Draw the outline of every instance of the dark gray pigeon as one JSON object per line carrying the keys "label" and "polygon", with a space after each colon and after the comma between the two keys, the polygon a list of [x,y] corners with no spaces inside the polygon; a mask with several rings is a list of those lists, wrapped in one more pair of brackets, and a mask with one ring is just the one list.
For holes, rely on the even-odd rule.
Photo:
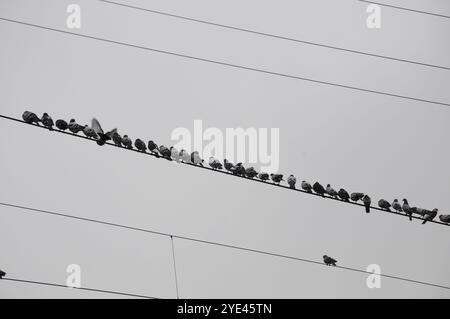
{"label": "dark gray pigeon", "polygon": [[325,190],[328,195],[334,198],[337,198],[338,194],[338,192],[337,192],[332,188],[330,184],[327,184],[326,190]]}
{"label": "dark gray pigeon", "polygon": [[303,180],[301,183],[301,188],[305,191],[311,193],[312,193],[312,188],[311,184]]}
{"label": "dark gray pigeon", "polygon": [[341,200],[348,202],[350,197],[349,193],[345,190],[346,189],[341,188],[338,193],[339,198],[341,198]]}
{"label": "dark gray pigeon", "polygon": [[127,136],[129,135],[124,135],[122,138],[122,143],[126,148],[131,149],[133,148],[132,144],[132,140]]}
{"label": "dark gray pigeon", "polygon": [[61,119],[58,119],[55,123],[56,126],[59,130],[64,131],[68,129],[68,123],[65,121]]}
{"label": "dark gray pigeon", "polygon": [[355,202],[359,201],[360,200],[364,197],[364,194],[359,192],[354,192],[356,193],[352,193],[350,196],[351,200]]}
{"label": "dark gray pigeon", "polygon": [[393,203],[392,204],[392,208],[398,212],[402,212],[402,208],[400,202],[399,204],[398,199],[394,199]]}
{"label": "dark gray pigeon", "polygon": [[364,195],[362,199],[362,200],[364,204],[366,213],[370,213],[371,198],[367,195]]}
{"label": "dark gray pigeon", "polygon": [[135,140],[134,146],[140,151],[145,153],[147,149],[146,145],[144,141],[138,138],[138,139]]}
{"label": "dark gray pigeon", "polygon": [[112,139],[116,146],[122,146],[122,138],[119,133],[115,132],[112,136]]}
{"label": "dark gray pigeon", "polygon": [[387,201],[383,199],[380,199],[378,202],[378,206],[381,208],[391,212],[390,208],[391,206],[391,204]]}
{"label": "dark gray pigeon", "polygon": [[216,170],[218,169],[222,169],[223,167],[220,161],[211,156],[208,163],[210,167]]}
{"label": "dark gray pigeon", "polygon": [[314,183],[312,188],[314,192],[322,196],[323,197],[324,197],[325,189],[319,182],[316,182]]}
{"label": "dark gray pigeon", "polygon": [[324,263],[328,266],[333,265],[331,266],[336,266],[337,260],[334,259],[326,255],[324,255],[323,258]]}
{"label": "dark gray pigeon", "polygon": [[428,221],[430,221],[434,219],[437,215],[438,214],[438,210],[439,209],[435,208],[431,211],[429,211],[424,215],[424,219],[422,223],[423,224],[424,224]]}
{"label": "dark gray pigeon", "polygon": [[153,141],[151,140],[149,141],[147,146],[148,146],[149,151],[155,155],[159,156],[159,152],[158,147],[156,143]]}
{"label": "dark gray pigeon", "polygon": [[439,215],[439,218],[441,222],[448,224],[450,224],[450,215],[446,214],[448,215]]}
{"label": "dark gray pigeon", "polygon": [[92,128],[87,125],[86,124],[83,130],[84,135],[89,138],[98,139],[98,135],[96,133]]}
{"label": "dark gray pigeon", "polygon": [[412,221],[412,211],[410,206],[407,200],[408,199],[403,199],[403,203],[402,208],[403,212],[409,216],[409,220]]}
{"label": "dark gray pigeon", "polygon": [[39,127],[39,122],[41,122],[41,121],[38,116],[34,113],[29,111],[25,111],[22,116],[22,117],[24,121],[25,122],[29,124],[33,124],[34,123],[38,125]]}
{"label": "dark gray pigeon", "polygon": [[255,178],[258,174],[258,172],[253,168],[255,167],[248,167],[250,168],[246,168],[245,173],[245,175],[249,178],[253,178],[251,179]]}
{"label": "dark gray pigeon", "polygon": [[1,270],[0,271],[0,279],[4,279],[2,278],[6,276],[6,272],[5,272]]}
{"label": "dark gray pigeon", "polygon": [[258,178],[263,181],[265,181],[269,180],[269,174],[265,172],[261,172],[258,174]]}
{"label": "dark gray pigeon", "polygon": [[288,184],[291,189],[295,189],[296,181],[297,181],[294,175],[293,176],[292,174],[288,176],[287,181]]}
{"label": "dark gray pigeon", "polygon": [[234,167],[235,166],[226,159],[224,159],[224,166],[227,171],[232,172],[232,171]]}
{"label": "dark gray pigeon", "polygon": [[54,122],[52,118],[46,113],[43,113],[43,115],[41,119],[41,121],[45,127],[46,127],[50,130],[53,130]]}
{"label": "dark gray pigeon", "polygon": [[166,147],[163,145],[162,144],[159,148],[159,151],[164,158],[168,160],[171,160],[171,153],[170,149]]}
{"label": "dark gray pigeon", "polygon": [[76,134],[80,132],[81,130],[82,132],[84,128],[85,127],[76,123],[75,119],[71,119],[68,125],[69,130],[74,134]]}
{"label": "dark gray pigeon", "polygon": [[283,174],[270,174],[270,176],[273,182],[278,185],[282,182],[280,181],[284,181],[283,176]]}
{"label": "dark gray pigeon", "polygon": [[233,168],[231,172],[235,175],[245,177],[246,171],[245,167],[241,164],[243,163],[237,163]]}
{"label": "dark gray pigeon", "polygon": [[91,126],[93,130],[94,130],[98,137],[97,144],[100,146],[104,145],[106,142],[112,139],[113,134],[117,132],[117,129],[114,129],[106,133],[105,134],[98,120],[94,118],[92,120],[92,124]]}

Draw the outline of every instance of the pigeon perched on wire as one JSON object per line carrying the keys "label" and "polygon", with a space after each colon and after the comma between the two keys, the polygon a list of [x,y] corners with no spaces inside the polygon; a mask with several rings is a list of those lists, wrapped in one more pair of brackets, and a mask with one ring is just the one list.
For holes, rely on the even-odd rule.
{"label": "pigeon perched on wire", "polygon": [[263,181],[265,181],[269,180],[269,176],[270,177],[268,173],[264,172],[260,172],[258,175],[258,178]]}
{"label": "pigeon perched on wire", "polygon": [[179,156],[181,159],[183,163],[191,163],[191,154],[185,150],[183,149],[181,149],[179,155]]}
{"label": "pigeon perched on wire", "polygon": [[114,132],[112,136],[112,139],[115,145],[118,146],[122,146],[122,138],[119,133],[115,132]]}
{"label": "pigeon perched on wire", "polygon": [[22,114],[22,118],[26,123],[31,124],[35,123],[36,124],[39,126],[39,122],[41,122],[41,119],[34,113],[29,111],[26,111]]}
{"label": "pigeon perched on wire", "polygon": [[362,199],[361,200],[363,201],[365,208],[366,213],[370,213],[371,198],[367,195],[364,195]]}
{"label": "pigeon perched on wire", "polygon": [[47,114],[49,113],[43,113],[43,115],[41,119],[41,121],[45,127],[46,127],[50,130],[53,130],[54,122],[52,118]]}
{"label": "pigeon perched on wire", "polygon": [[305,191],[311,193],[312,193],[312,188],[311,184],[303,180],[301,183],[301,188]]}
{"label": "pigeon perched on wire", "polygon": [[148,150],[152,153],[158,157],[159,157],[159,150],[157,145],[154,141],[150,140],[148,143]]}
{"label": "pigeon perched on wire", "polygon": [[450,215],[446,214],[448,215],[444,215],[443,214],[439,215],[439,218],[441,222],[448,224],[450,223]]}
{"label": "pigeon perched on wire", "polygon": [[87,125],[86,124],[83,130],[84,135],[89,138],[98,139],[98,136],[94,129],[90,127]]}
{"label": "pigeon perched on wire", "polygon": [[328,266],[333,265],[331,266],[336,266],[337,260],[334,259],[326,255],[324,255],[323,258],[324,263]]}
{"label": "pigeon perched on wire", "polygon": [[291,189],[295,189],[296,181],[297,181],[294,175],[293,176],[292,174],[288,176],[287,181],[288,184]]}
{"label": "pigeon perched on wire", "polygon": [[128,135],[124,134],[126,135],[123,135],[122,139],[122,143],[126,148],[131,149],[133,148],[132,144],[132,140],[128,137]]}
{"label": "pigeon perched on wire", "polygon": [[359,192],[354,192],[356,193],[352,193],[350,196],[351,200],[355,202],[359,201],[360,200],[364,197],[364,194]]}
{"label": "pigeon perched on wire", "polygon": [[231,172],[235,175],[245,177],[246,173],[246,169],[245,168],[242,164],[243,163],[237,163],[233,168]]}
{"label": "pigeon perched on wire", "polygon": [[327,184],[327,186],[325,190],[326,193],[330,196],[334,198],[337,198],[338,194],[338,192],[337,192],[332,188],[330,184]]}
{"label": "pigeon perched on wire", "polygon": [[211,156],[208,163],[210,167],[216,170],[221,170],[223,168],[222,163],[218,160]]}
{"label": "pigeon perched on wire", "polygon": [[316,182],[314,183],[312,188],[314,192],[322,196],[323,197],[324,197],[325,189],[319,182]]}
{"label": "pigeon perched on wire", "polygon": [[391,212],[390,208],[391,206],[391,205],[387,200],[381,199],[378,201],[378,205],[379,207],[388,211]]}
{"label": "pigeon perched on wire", "polygon": [[171,157],[171,153],[170,149],[166,147],[163,145],[162,144],[159,148],[159,151],[164,158],[168,160],[172,160]]}
{"label": "pigeon perched on wire", "polygon": [[178,162],[182,160],[181,159],[179,153],[179,152],[175,147],[171,146],[169,149],[171,153],[171,157],[174,161]]}
{"label": "pigeon perched on wire", "polygon": [[81,130],[82,132],[84,128],[85,127],[76,123],[75,119],[72,119],[69,121],[68,128],[73,134],[78,134]]}
{"label": "pigeon perched on wire", "polygon": [[97,144],[100,146],[104,145],[107,141],[112,140],[112,138],[113,134],[117,132],[117,130],[116,128],[108,132],[104,133],[103,129],[102,129],[100,124],[98,120],[94,118],[92,120],[92,128],[96,133],[98,136]]}
{"label": "pigeon perched on wire", "polygon": [[138,138],[138,139],[135,140],[134,146],[140,151],[145,153],[147,149],[146,145],[144,141]]}
{"label": "pigeon perched on wire", "polygon": [[198,165],[203,166],[203,163],[204,161],[200,156],[198,151],[195,151],[191,153],[191,160],[194,165]]}
{"label": "pigeon perched on wire", "polygon": [[412,210],[407,200],[408,199],[403,199],[403,203],[402,208],[403,212],[404,212],[409,216],[409,220],[412,221]]}
{"label": "pigeon perched on wire", "polygon": [[6,276],[6,272],[5,272],[1,270],[0,271],[0,279],[4,279],[2,278]]}
{"label": "pigeon perched on wire", "polygon": [[398,199],[394,199],[393,204],[392,202],[392,207],[395,211],[400,212],[402,212],[402,207],[400,203],[399,204]]}
{"label": "pigeon perched on wire", "polygon": [[439,209],[435,208],[431,211],[427,211],[427,212],[424,216],[422,224],[424,224],[428,221],[430,221],[434,219],[437,215],[438,214],[438,210]]}
{"label": "pigeon perched on wire", "polygon": [[281,181],[284,181],[283,176],[283,174],[272,174],[274,173],[270,174],[270,176],[272,180],[275,184],[280,185]]}
{"label": "pigeon perched on wire", "polygon": [[245,175],[249,178],[253,179],[254,178],[258,175],[258,172],[253,168],[255,167],[250,167],[245,169]]}
{"label": "pigeon perched on wire", "polygon": [[235,166],[226,159],[224,159],[224,166],[227,171],[232,172],[232,171],[234,167]]}
{"label": "pigeon perched on wire", "polygon": [[65,121],[61,119],[58,119],[55,123],[55,125],[60,131],[64,131],[68,129],[68,123]]}
{"label": "pigeon perched on wire", "polygon": [[341,188],[338,192],[338,197],[342,200],[348,202],[349,202],[350,196],[349,194],[345,189]]}

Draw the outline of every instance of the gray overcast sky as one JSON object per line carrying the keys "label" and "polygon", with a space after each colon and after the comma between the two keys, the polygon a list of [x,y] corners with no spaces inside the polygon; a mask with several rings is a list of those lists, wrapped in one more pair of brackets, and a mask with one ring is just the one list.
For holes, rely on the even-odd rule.
{"label": "gray overcast sky", "polygon": [[[0,113],[20,118],[24,109],[50,113],[55,118],[76,118],[81,124],[96,116],[105,128],[119,127],[120,132],[170,145],[171,130],[179,126],[192,129],[194,119],[202,119],[205,127],[280,128],[280,172],[305,179],[370,194],[374,200],[407,197],[414,206],[437,208],[443,213],[450,213],[450,151],[448,145],[450,111],[448,107],[343,89],[223,67],[42,30],[0,21]],[[383,273],[450,286],[449,228],[433,224],[426,225],[378,212],[365,214],[363,209],[158,160],[60,135],[2,120],[0,126],[0,201],[50,210],[317,260],[325,253],[336,258],[340,265],[364,269],[368,264],[379,264]],[[0,16],[65,30],[66,6],[77,2],[82,7],[82,33],[212,59],[449,103],[450,72],[271,39],[141,12],[91,0],[55,1],[0,0]],[[67,264],[81,265],[83,286],[170,298],[175,296],[170,239],[59,218],[30,214],[17,209],[0,207],[0,265],[11,277],[65,284]],[[373,30],[366,28],[366,4],[354,0],[228,1],[193,0],[187,1],[143,1],[119,0],[124,3],[292,37],[450,67],[450,19],[382,8],[382,29]],[[184,298],[291,298],[314,297],[336,298],[450,297],[450,291],[383,278],[381,289],[367,289],[366,275],[244,252],[175,240],[180,296]],[[0,281],[0,298],[36,297],[93,298],[113,296]],[[450,15],[450,3],[446,0],[389,1],[388,3]]]}

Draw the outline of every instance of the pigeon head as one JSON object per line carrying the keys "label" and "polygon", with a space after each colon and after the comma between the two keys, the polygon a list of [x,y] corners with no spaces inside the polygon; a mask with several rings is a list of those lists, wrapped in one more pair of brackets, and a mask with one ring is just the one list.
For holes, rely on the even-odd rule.
{"label": "pigeon head", "polygon": [[404,198],[403,201],[406,205],[408,203],[407,199]]}
{"label": "pigeon head", "polygon": [[75,121],[76,120],[72,118],[70,121],[70,123],[74,123]]}
{"label": "pigeon head", "polygon": [[438,213],[439,210],[436,208],[435,208],[431,211],[437,213]]}
{"label": "pigeon head", "polygon": [[329,258],[328,257],[327,255],[323,255],[324,260],[325,258]]}
{"label": "pigeon head", "polygon": [[48,116],[48,113],[43,113],[43,116]]}
{"label": "pigeon head", "polygon": [[128,138],[128,135],[125,135],[122,137],[127,138]]}
{"label": "pigeon head", "polygon": [[330,184],[327,184],[327,187],[330,187]]}
{"label": "pigeon head", "polygon": [[394,199],[394,202],[398,202],[398,199]]}

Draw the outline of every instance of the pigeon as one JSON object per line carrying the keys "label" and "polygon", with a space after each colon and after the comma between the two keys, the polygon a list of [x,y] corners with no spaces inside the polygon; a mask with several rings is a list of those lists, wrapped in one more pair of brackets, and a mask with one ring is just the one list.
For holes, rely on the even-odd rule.
{"label": "pigeon", "polygon": [[127,136],[129,135],[124,135],[122,138],[122,143],[126,148],[131,149],[133,148],[132,144],[132,140]]}
{"label": "pigeon", "polygon": [[68,123],[65,121],[61,119],[58,119],[55,123],[56,126],[60,131],[64,131],[68,129]]}
{"label": "pigeon", "polygon": [[258,178],[263,181],[265,181],[269,180],[269,174],[265,172],[261,172],[258,174]]}
{"label": "pigeon", "polygon": [[371,198],[367,195],[364,195],[362,199],[362,200],[364,204],[366,213],[370,213]]}
{"label": "pigeon", "polygon": [[159,157],[159,153],[158,155],[159,150],[157,144],[153,141],[151,140],[149,141],[147,146],[148,146],[149,151],[158,157]]}
{"label": "pigeon", "polygon": [[161,154],[165,159],[170,160],[171,160],[171,152],[168,148],[163,145],[162,144],[159,148],[159,150]]}
{"label": "pigeon", "polygon": [[181,159],[183,163],[191,163],[191,156],[186,150],[182,149],[181,148],[179,155],[179,156]]}
{"label": "pigeon", "polygon": [[379,207],[384,209],[390,212],[392,211],[390,209],[391,205],[388,201],[387,201],[383,199],[381,199],[378,201],[378,205]]}
{"label": "pigeon", "polygon": [[84,128],[85,127],[76,123],[75,119],[71,119],[68,125],[68,129],[74,134],[76,134],[81,131],[83,131]]}
{"label": "pigeon", "polygon": [[416,214],[421,216],[425,216],[429,211],[425,209],[417,207],[411,207],[410,209],[410,213],[412,214]]}
{"label": "pigeon", "polygon": [[6,276],[6,272],[5,272],[1,270],[0,271],[0,279],[3,279],[4,276]]}
{"label": "pigeon", "polygon": [[194,165],[198,165],[203,166],[203,164],[201,164],[205,161],[199,156],[199,152],[197,151],[195,151],[191,153],[191,160]]}
{"label": "pigeon", "polygon": [[243,163],[237,163],[233,168],[231,172],[235,175],[236,175],[240,176],[245,177],[246,173],[246,169],[245,168],[242,164]]}
{"label": "pigeon", "polygon": [[98,135],[97,134],[94,130],[95,129],[93,129],[87,125],[85,125],[83,130],[83,134],[84,133],[86,137],[91,138],[98,139]]}
{"label": "pigeon", "polygon": [[138,139],[135,140],[134,146],[140,151],[145,153],[147,149],[146,145],[144,141],[138,138]]}
{"label": "pigeon", "polygon": [[320,183],[316,182],[315,182],[312,187],[314,191],[315,192],[323,197],[324,197],[325,189]]}
{"label": "pigeon", "polygon": [[357,201],[362,199],[364,196],[364,194],[363,193],[355,192],[357,193],[352,193],[350,196],[351,200],[355,202],[357,202]]}
{"label": "pigeon", "polygon": [[38,116],[34,113],[29,111],[25,111],[22,116],[23,119],[26,123],[31,124],[36,123],[39,127],[39,122],[41,122],[41,121]]}
{"label": "pigeon", "polygon": [[293,176],[292,174],[288,176],[287,181],[288,184],[291,189],[295,189],[296,187],[295,188],[296,183],[296,179],[294,175]]}
{"label": "pigeon", "polygon": [[441,222],[448,224],[450,223],[450,215],[446,214],[448,215],[439,215],[439,218]]}
{"label": "pigeon", "polygon": [[43,113],[41,120],[44,126],[46,126],[49,130],[53,130],[53,126],[54,124],[53,120],[47,113]]}
{"label": "pigeon", "polygon": [[324,255],[323,258],[324,263],[328,266],[332,265],[335,266],[336,266],[337,261],[334,259],[326,255]]}
{"label": "pigeon", "polygon": [[218,169],[222,169],[223,167],[220,161],[216,160],[215,158],[211,156],[208,163],[210,167],[216,170]]}
{"label": "pigeon", "polygon": [[116,146],[122,146],[122,138],[117,132],[113,133],[112,138],[112,139]]}
{"label": "pigeon", "polygon": [[344,201],[348,202],[350,197],[349,193],[345,190],[346,189],[341,188],[338,193],[338,196]]}
{"label": "pigeon", "polygon": [[282,174],[270,174],[270,176],[272,180],[275,184],[280,185],[281,181],[284,181],[283,176]]}
{"label": "pigeon", "polygon": [[404,212],[409,216],[409,220],[412,221],[412,212],[411,207],[410,207],[408,202],[407,199],[403,199],[403,203],[402,208],[403,212]]}
{"label": "pigeon", "polygon": [[424,215],[424,219],[422,223],[423,224],[424,224],[428,221],[431,221],[432,220],[437,216],[438,210],[439,209],[435,208],[431,211],[429,211]]}
{"label": "pigeon", "polygon": [[301,183],[301,188],[305,191],[311,193],[312,193],[312,188],[311,184],[303,180]]}
{"label": "pigeon", "polygon": [[250,167],[245,170],[245,174],[247,177],[252,179],[258,175],[258,172],[253,168],[255,167]]}
{"label": "pigeon", "polygon": [[224,166],[226,170],[232,172],[232,171],[234,167],[235,166],[226,159],[224,159]]}
{"label": "pigeon", "polygon": [[114,129],[106,133],[104,133],[103,129],[102,129],[100,124],[97,119],[93,118],[92,120],[92,124],[91,126],[98,136],[98,139],[97,144],[101,146],[103,145],[108,141],[112,139],[113,134],[117,132],[117,129]]}
{"label": "pigeon", "polygon": [[177,162],[179,162],[181,159],[179,153],[179,152],[175,147],[171,146],[169,149],[171,152],[171,158],[175,160]]}
{"label": "pigeon", "polygon": [[402,212],[402,208],[399,202],[398,203],[398,199],[394,199],[393,203],[392,204],[392,208],[398,212]]}
{"label": "pigeon", "polygon": [[325,192],[330,196],[334,198],[337,198],[338,194],[330,185],[331,184],[327,184],[327,186]]}

